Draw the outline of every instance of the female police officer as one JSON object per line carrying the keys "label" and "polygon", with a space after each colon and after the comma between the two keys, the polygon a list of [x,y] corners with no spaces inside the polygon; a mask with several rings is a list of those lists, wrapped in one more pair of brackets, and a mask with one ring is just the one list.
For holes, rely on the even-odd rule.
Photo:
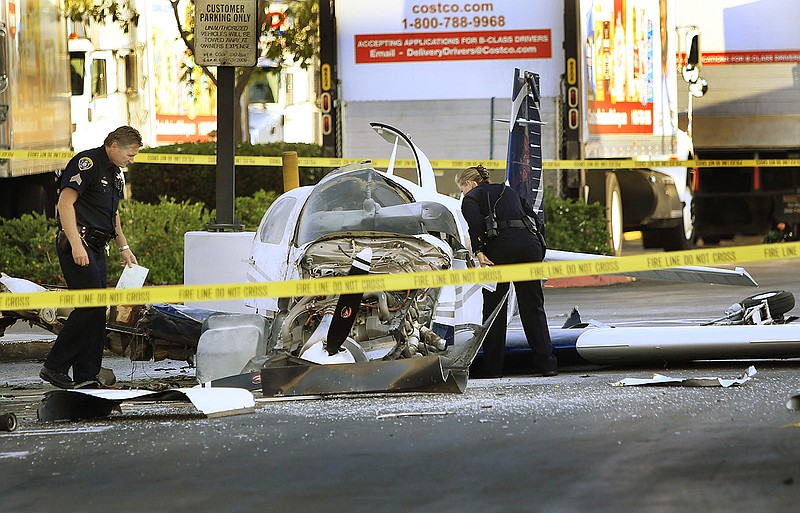
{"label": "female police officer", "polygon": [[[60,192],[57,206],[61,228],[57,240],[57,252],[65,280],[70,289],[106,288],[106,245],[114,239],[124,266],[138,263],[123,234],[117,207],[123,192],[121,169],[131,163],[142,145],[141,135],[132,127],[122,126],[107,135],[103,146],[78,153],[68,163],[61,177]],[[60,388],[99,388],[97,377],[101,367],[106,325],[106,307],[76,308],[64,324],[40,372],[40,378]],[[72,378],[68,374],[70,367],[73,373]]]}
{"label": "female police officer", "polygon": [[[462,211],[468,224],[472,247],[481,266],[543,261],[544,247],[536,232],[539,228],[526,217],[535,217],[533,210],[514,190],[504,184],[490,184],[488,171],[481,165],[465,169],[456,177],[456,183],[463,194]],[[514,282],[522,324],[528,343],[533,351],[535,367],[545,376],[557,375],[557,362],[553,354],[544,306],[544,299],[541,281]],[[483,359],[469,370],[472,377],[501,377],[503,373],[507,319],[507,305],[506,301],[491,327],[483,344]],[[483,308],[484,320],[493,312],[508,290],[509,283],[498,283],[495,291],[483,289],[484,303]]]}

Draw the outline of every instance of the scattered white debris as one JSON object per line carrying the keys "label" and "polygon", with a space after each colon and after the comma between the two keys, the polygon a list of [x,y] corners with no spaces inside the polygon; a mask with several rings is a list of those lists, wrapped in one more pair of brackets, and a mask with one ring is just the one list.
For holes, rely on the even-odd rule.
{"label": "scattered white debris", "polygon": [[718,377],[678,378],[670,377],[659,374],[654,374],[652,378],[626,378],[610,384],[613,386],[640,386],[645,385],[678,386],[703,387],[714,386],[722,387],[739,386],[750,380],[757,372],[754,366],[750,366],[742,375],[735,379],[725,379]]}
{"label": "scattered white debris", "polygon": [[255,402],[252,392],[239,388],[203,388],[195,387],[170,389],[156,392],[147,390],[118,390],[110,389],[88,390],[61,390],[47,393],[38,412],[39,419],[43,421],[88,419],[108,416],[112,410],[120,410],[120,404],[124,402],[147,401],[171,401],[190,402],[207,417],[216,417],[254,412]]}
{"label": "scattered white debris", "polygon": [[377,420],[387,419],[388,418],[410,417],[433,416],[443,416],[452,414],[454,412],[448,411],[434,411],[430,412],[408,412],[390,413],[378,415],[376,417]]}
{"label": "scattered white debris", "polygon": [[18,431],[12,434],[4,435],[4,437],[46,436],[55,435],[85,434],[98,433],[111,429],[112,426],[97,426],[95,427],[82,427],[68,428],[50,429],[28,430]]}
{"label": "scattered white debris", "polygon": [[0,452],[0,459],[13,458],[22,458],[26,457],[31,454],[29,451],[20,451],[16,452]]}

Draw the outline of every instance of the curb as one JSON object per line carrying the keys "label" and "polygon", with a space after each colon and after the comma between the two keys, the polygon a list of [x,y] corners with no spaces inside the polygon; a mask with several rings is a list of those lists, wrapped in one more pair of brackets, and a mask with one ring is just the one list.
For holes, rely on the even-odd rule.
{"label": "curb", "polygon": [[53,344],[53,340],[19,340],[11,342],[4,342],[0,338],[0,363],[11,362],[36,361],[44,361],[46,358]]}
{"label": "curb", "polygon": [[562,278],[552,278],[544,282],[543,286],[545,289],[550,288],[563,288],[586,287],[590,287],[614,285],[633,282],[635,278],[626,276],[606,275],[593,275],[589,276],[581,276]]}

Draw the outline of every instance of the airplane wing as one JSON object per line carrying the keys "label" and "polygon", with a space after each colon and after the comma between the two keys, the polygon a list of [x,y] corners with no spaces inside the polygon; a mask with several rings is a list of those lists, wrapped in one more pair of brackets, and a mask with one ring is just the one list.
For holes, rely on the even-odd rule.
{"label": "airplane wing", "polygon": [[[614,275],[642,278],[701,283],[746,286],[758,286],[757,282],[742,267],[737,267],[733,270],[699,266],[683,266],[656,270],[616,273]],[[604,258],[614,258],[608,256],[548,249],[545,261],[585,260]]]}

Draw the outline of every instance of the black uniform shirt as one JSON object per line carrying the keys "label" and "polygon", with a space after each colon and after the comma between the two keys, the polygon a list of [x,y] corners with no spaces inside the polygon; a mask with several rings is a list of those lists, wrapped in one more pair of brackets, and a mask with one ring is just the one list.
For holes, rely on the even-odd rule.
{"label": "black uniform shirt", "polygon": [[108,157],[105,147],[101,146],[97,148],[86,150],[75,155],[68,163],[61,177],[61,189],[68,187],[77,191],[79,196],[75,203],[76,219],[79,226],[98,229],[110,234],[115,233],[116,221],[115,217],[119,200],[122,194],[122,180],[120,168],[112,163]]}
{"label": "black uniform shirt", "polygon": [[[485,218],[489,213],[491,208],[497,221],[521,220],[527,215],[534,215],[533,211],[523,199],[511,188],[502,184],[482,184],[475,187],[464,195],[462,202],[462,212],[468,225],[473,252],[481,251],[485,252],[489,242],[486,234],[485,223]],[[527,232],[516,234],[527,239]]]}

